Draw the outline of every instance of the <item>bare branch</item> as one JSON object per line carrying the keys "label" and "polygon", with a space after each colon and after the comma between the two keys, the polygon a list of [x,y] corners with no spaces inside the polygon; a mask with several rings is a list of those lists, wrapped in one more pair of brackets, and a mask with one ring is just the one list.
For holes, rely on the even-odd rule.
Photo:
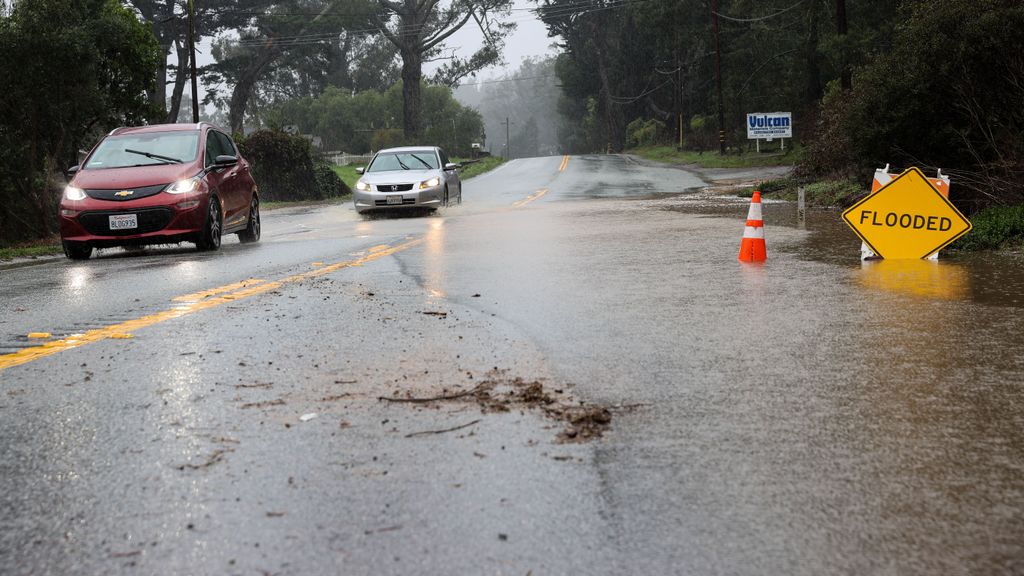
{"label": "bare branch", "polygon": [[436,46],[462,28],[473,14],[472,9],[464,18],[444,33],[444,28],[439,29],[438,33],[431,38],[424,41],[421,45],[423,50],[428,50]]}

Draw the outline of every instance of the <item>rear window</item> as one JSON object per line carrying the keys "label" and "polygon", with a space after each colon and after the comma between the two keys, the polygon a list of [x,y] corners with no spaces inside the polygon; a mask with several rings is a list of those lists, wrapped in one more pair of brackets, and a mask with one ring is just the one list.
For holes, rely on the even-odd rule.
{"label": "rear window", "polygon": [[187,131],[162,132],[111,136],[103,140],[90,157],[85,166],[86,169],[99,169],[187,162],[195,161],[198,153],[199,132],[195,130]]}
{"label": "rear window", "polygon": [[434,152],[425,149],[425,151],[381,153],[376,156],[366,172],[379,172],[409,170],[415,170],[438,169],[439,166],[437,156]]}

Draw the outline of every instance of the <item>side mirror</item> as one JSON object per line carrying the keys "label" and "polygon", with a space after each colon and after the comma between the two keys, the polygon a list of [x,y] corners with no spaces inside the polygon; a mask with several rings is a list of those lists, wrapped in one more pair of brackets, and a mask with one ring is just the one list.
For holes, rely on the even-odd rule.
{"label": "side mirror", "polygon": [[458,169],[462,167],[462,165],[458,163],[447,163],[444,168],[447,171],[454,170]]}
{"label": "side mirror", "polygon": [[81,166],[79,165],[75,165],[68,168],[65,172],[65,178],[69,179],[80,170]]}
{"label": "side mirror", "polygon": [[357,174],[362,175],[365,173],[365,168],[363,167],[357,167],[355,170]]}
{"label": "side mirror", "polygon": [[228,167],[236,165],[238,162],[238,157],[231,155],[218,155],[215,160],[215,167]]}

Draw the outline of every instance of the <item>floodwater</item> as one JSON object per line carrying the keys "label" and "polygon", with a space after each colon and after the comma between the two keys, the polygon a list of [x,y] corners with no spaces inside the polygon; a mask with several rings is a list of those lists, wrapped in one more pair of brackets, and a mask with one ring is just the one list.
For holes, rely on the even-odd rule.
{"label": "floodwater", "polygon": [[[646,194],[635,200],[607,199],[586,203],[552,203],[511,225],[516,261],[503,261],[505,275],[518,280],[506,289],[485,283],[481,289],[503,304],[494,311],[523,327],[583,397],[638,409],[618,416],[608,440],[596,448],[596,464],[619,571],[660,574],[673,565],[683,574],[1008,574],[1024,572],[1024,264],[1018,255],[945,254],[938,262],[859,261],[859,241],[834,211],[810,210],[805,229],[797,228],[794,203],[765,204],[769,260],[763,265],[742,265],[735,260],[749,200]],[[500,243],[504,227],[489,222],[490,242]],[[476,287],[487,264],[474,262]]]}

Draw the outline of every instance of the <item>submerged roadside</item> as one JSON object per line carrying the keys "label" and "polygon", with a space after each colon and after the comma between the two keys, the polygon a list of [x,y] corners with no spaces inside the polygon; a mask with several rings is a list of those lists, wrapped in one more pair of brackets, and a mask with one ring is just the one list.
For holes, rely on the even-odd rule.
{"label": "submerged roadside", "polygon": [[[854,204],[870,192],[868,184],[846,179],[810,178],[797,176],[793,171],[803,158],[803,148],[797,147],[783,152],[767,153],[748,152],[721,156],[713,152],[679,151],[670,146],[636,148],[629,153],[649,161],[680,166],[698,174],[711,185],[706,192],[713,194],[729,194],[750,198],[754,189],[760,190],[763,199],[797,202],[799,188],[804,188],[806,207],[835,210],[844,209]],[[964,251],[997,251],[1024,252],[1024,205],[995,206],[986,207],[968,215],[974,228],[971,232],[951,245],[948,249]]]}

